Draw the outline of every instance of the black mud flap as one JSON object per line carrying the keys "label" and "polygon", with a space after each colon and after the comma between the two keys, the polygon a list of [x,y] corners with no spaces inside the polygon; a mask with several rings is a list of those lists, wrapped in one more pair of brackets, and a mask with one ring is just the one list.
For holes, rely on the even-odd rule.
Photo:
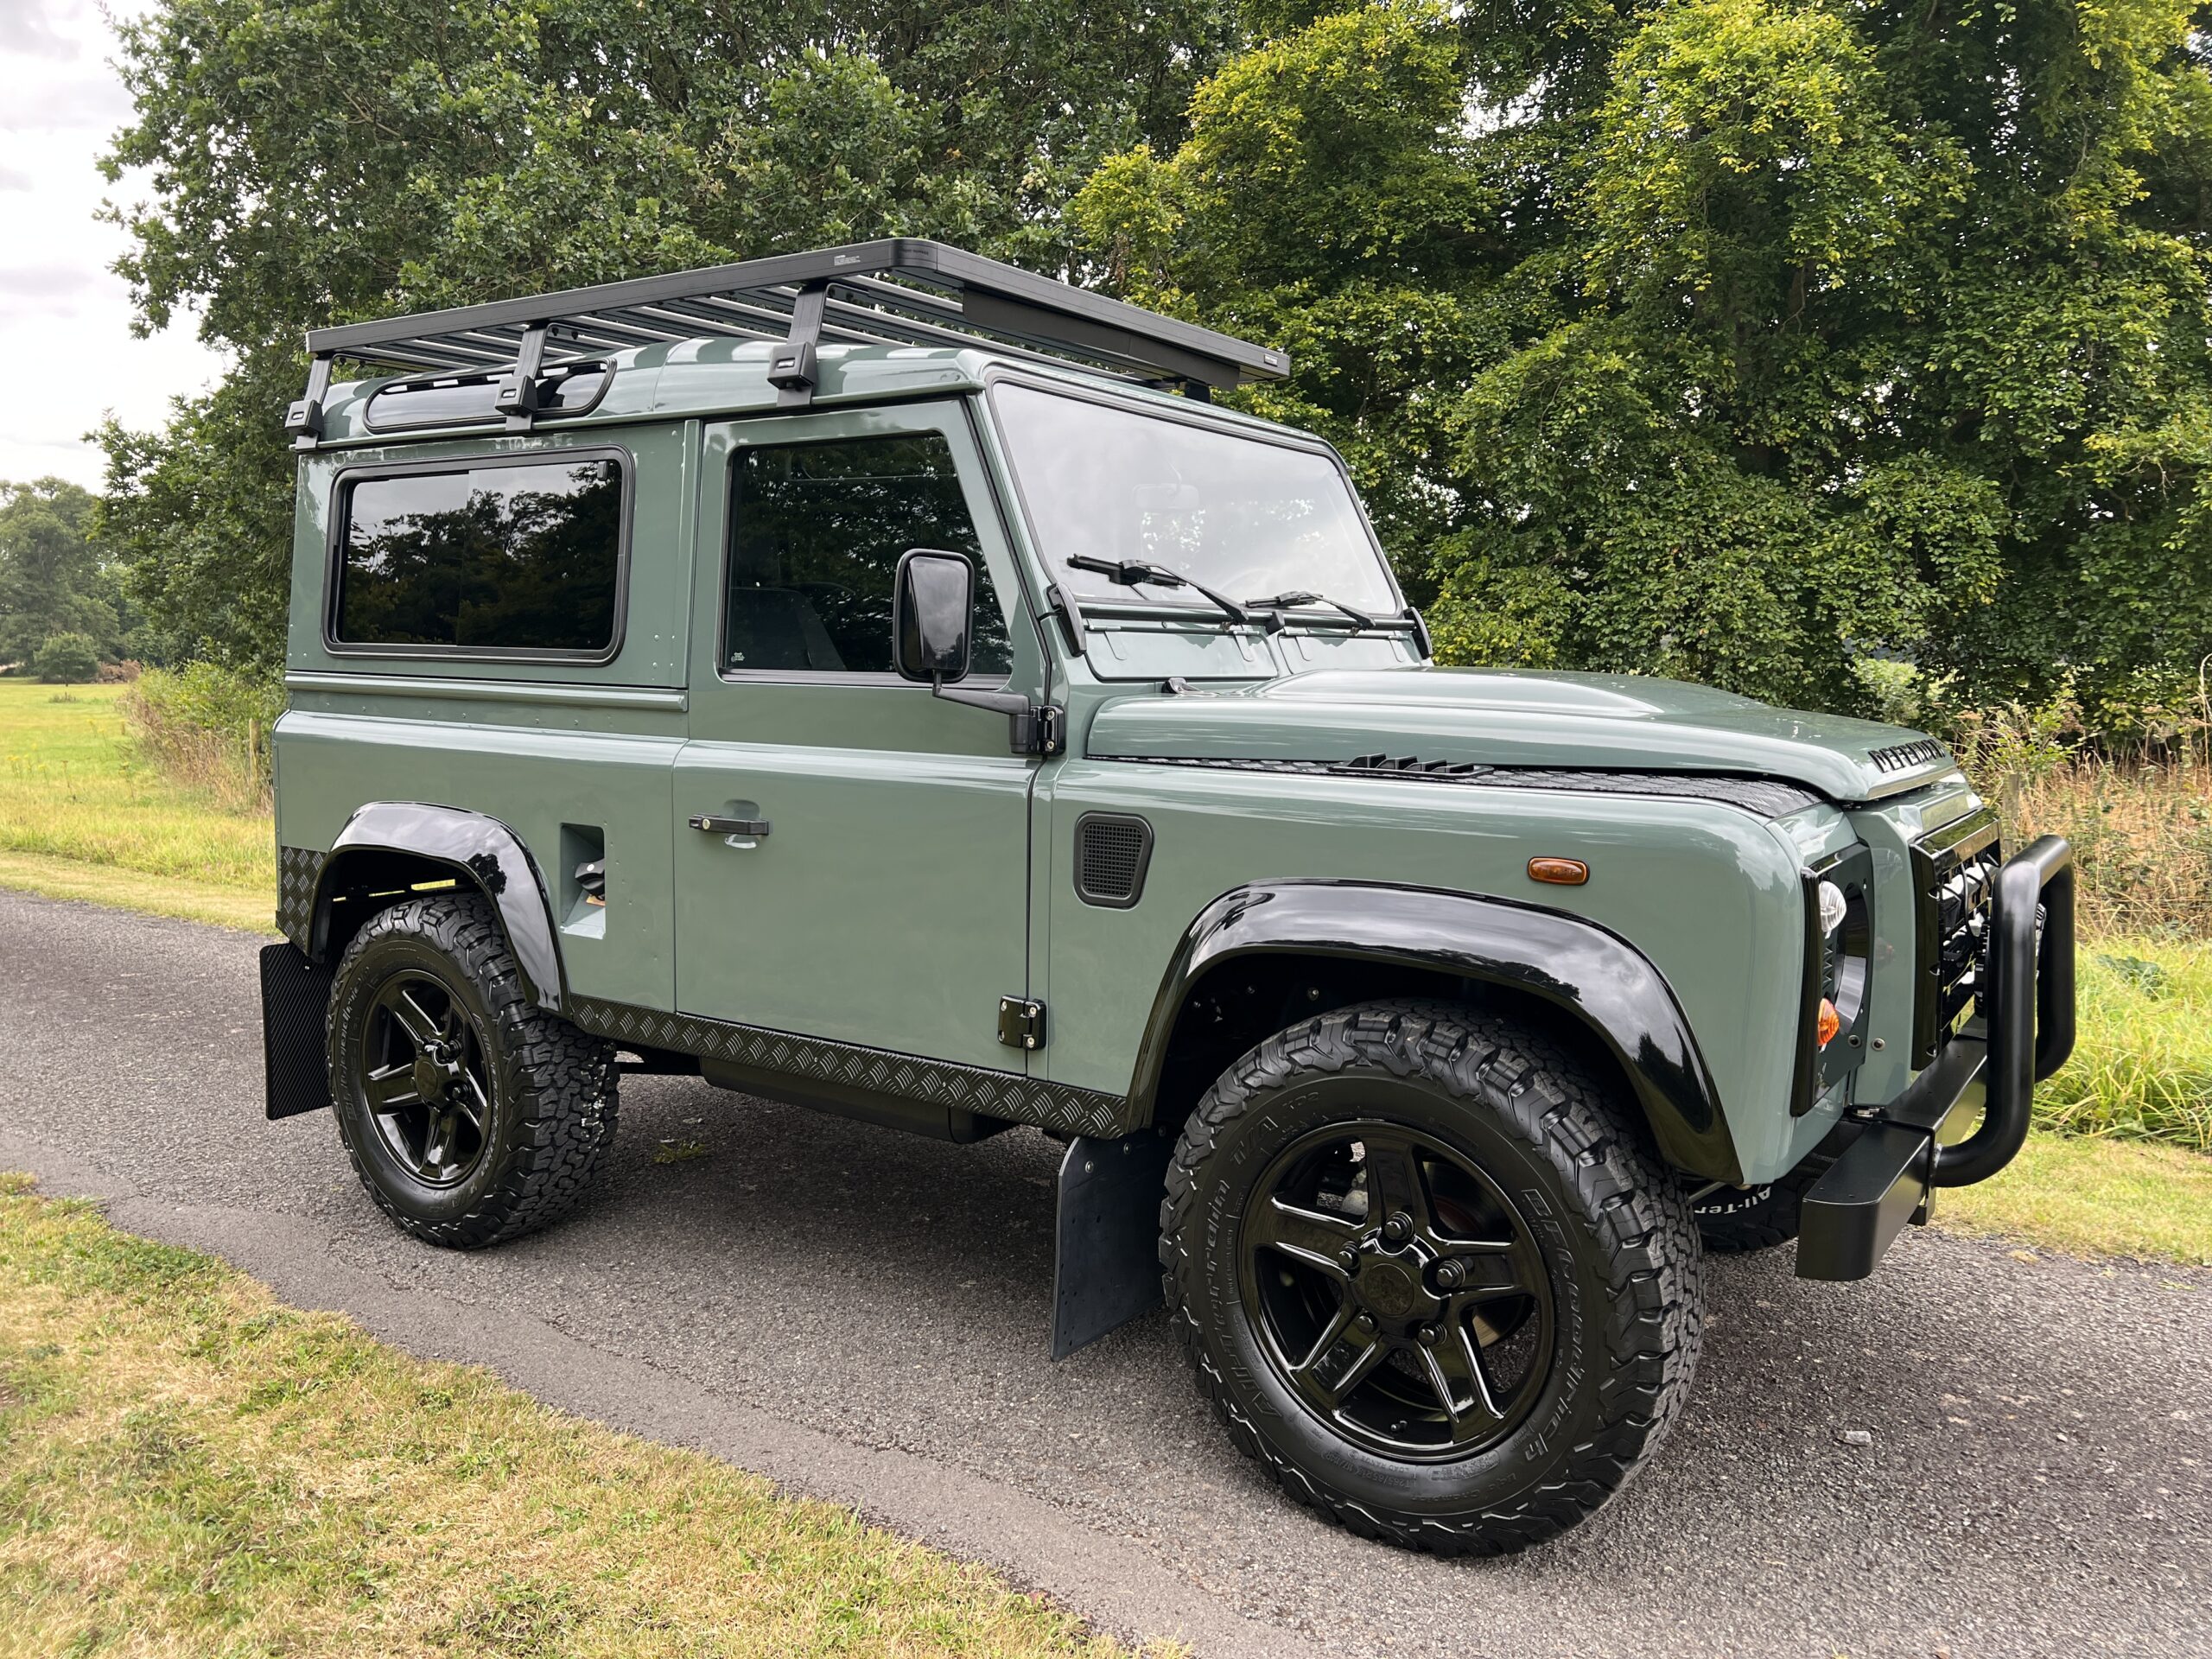
{"label": "black mud flap", "polygon": [[1170,1138],[1147,1128],[1114,1141],[1077,1136],[1069,1145],[1059,1173],[1052,1358],[1057,1361],[1160,1304],[1162,1298],[1158,1242],[1165,1173],[1173,1148]]}
{"label": "black mud flap", "polygon": [[330,1107],[326,1058],[326,1020],[333,980],[333,968],[315,964],[291,943],[266,945],[259,954],[264,1053],[266,1116],[272,1120]]}

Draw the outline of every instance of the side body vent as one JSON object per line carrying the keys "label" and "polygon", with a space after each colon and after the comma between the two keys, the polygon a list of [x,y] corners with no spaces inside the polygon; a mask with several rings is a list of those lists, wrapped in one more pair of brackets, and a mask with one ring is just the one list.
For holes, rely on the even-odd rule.
{"label": "side body vent", "polygon": [[1141,897],[1153,844],[1152,828],[1145,819],[1133,816],[1088,813],[1078,819],[1075,830],[1075,888],[1080,899],[1093,906],[1123,908],[1134,906]]}

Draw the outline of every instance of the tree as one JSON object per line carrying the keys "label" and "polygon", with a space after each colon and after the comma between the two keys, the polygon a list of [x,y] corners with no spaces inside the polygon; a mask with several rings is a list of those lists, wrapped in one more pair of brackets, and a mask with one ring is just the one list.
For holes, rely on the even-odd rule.
{"label": "tree", "polygon": [[41,680],[53,683],[84,683],[97,678],[100,656],[94,639],[82,632],[68,632],[53,634],[41,644],[33,658],[31,666]]}
{"label": "tree", "polygon": [[122,29],[121,66],[137,113],[115,140],[108,168],[149,168],[154,199],[116,213],[132,240],[122,264],[150,328],[197,306],[206,336],[238,352],[239,367],[215,393],[181,406],[164,434],[106,429],[114,533],[151,618],[198,652],[271,667],[280,657],[290,526],[290,462],[277,422],[306,372],[297,342],[306,327],[892,233],[940,236],[1052,270],[1072,257],[1059,205],[1110,151],[1179,138],[1191,89],[1226,46],[1231,24],[1222,0],[720,0],[673,6],[598,0],[166,0]]}
{"label": "tree", "polygon": [[1262,40],[1199,88],[1190,137],[1171,153],[1137,146],[1108,161],[1074,200],[1072,216],[1109,281],[1134,295],[1287,345],[1300,372],[1248,402],[1321,425],[1346,448],[1411,585],[1431,588],[1440,644],[1458,658],[1678,673],[1785,700],[1850,706],[1854,659],[1883,649],[1961,675],[1974,696],[2039,695],[2063,678],[2115,705],[2212,652],[2212,9],[2190,0],[1840,4],[1832,0],[1686,0],[1616,9],[1402,1],[1341,10],[1283,3],[1247,8]]}
{"label": "tree", "polygon": [[63,632],[89,636],[96,650],[113,652],[121,644],[120,619],[92,524],[96,500],[87,490],[56,477],[24,484],[0,482],[0,664],[28,662],[49,637]]}

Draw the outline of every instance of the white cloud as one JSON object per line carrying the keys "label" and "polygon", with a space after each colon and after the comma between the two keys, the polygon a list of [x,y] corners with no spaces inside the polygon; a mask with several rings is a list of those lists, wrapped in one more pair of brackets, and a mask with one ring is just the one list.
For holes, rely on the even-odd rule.
{"label": "white cloud", "polygon": [[[107,185],[96,167],[113,130],[130,115],[130,101],[109,62],[116,45],[93,0],[0,0],[0,363],[18,394],[0,399],[0,480],[57,474],[97,487],[105,467],[102,454],[83,438],[110,413],[135,429],[163,422],[170,397],[201,391],[222,373],[224,359],[198,341],[189,318],[150,340],[134,337],[130,289],[110,268],[129,246],[124,232],[95,219],[104,200],[133,202],[147,192],[143,179]],[[110,9],[123,16],[141,11],[147,0],[124,0]]]}

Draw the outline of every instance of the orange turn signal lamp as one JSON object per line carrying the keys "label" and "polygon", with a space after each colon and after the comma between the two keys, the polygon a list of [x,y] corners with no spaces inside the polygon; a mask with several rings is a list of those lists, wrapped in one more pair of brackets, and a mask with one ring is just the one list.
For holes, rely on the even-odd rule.
{"label": "orange turn signal lamp", "polygon": [[1816,1029],[1818,1046],[1824,1049],[1839,1033],[1842,1026],[1840,1014],[1831,1000],[1823,997],[1819,1008]]}
{"label": "orange turn signal lamp", "polygon": [[1589,867],[1584,861],[1562,857],[1536,856],[1529,861],[1526,871],[1530,880],[1542,883],[1574,886],[1585,884],[1589,879]]}

